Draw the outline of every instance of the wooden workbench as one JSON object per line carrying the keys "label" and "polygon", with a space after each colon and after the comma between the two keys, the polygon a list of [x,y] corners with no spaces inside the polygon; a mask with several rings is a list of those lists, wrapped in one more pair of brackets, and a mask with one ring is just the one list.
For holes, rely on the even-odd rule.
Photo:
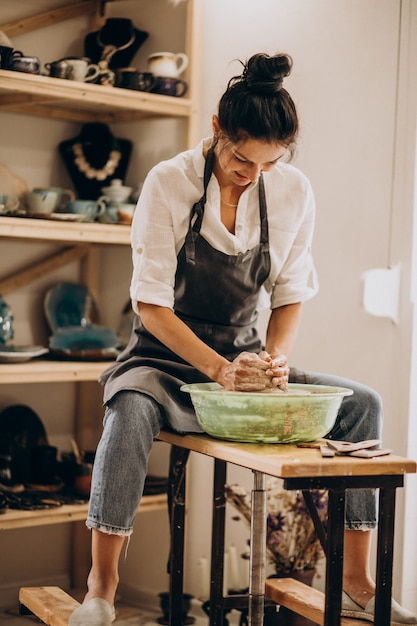
{"label": "wooden workbench", "polygon": [[[214,478],[210,602],[210,626],[222,626],[225,609],[248,607],[249,626],[261,626],[263,622],[265,587],[266,507],[265,475],[283,478],[285,489],[300,489],[304,491],[327,489],[329,493],[329,506],[326,554],[326,585],[322,608],[318,610],[316,601],[313,611],[304,614],[325,626],[338,626],[347,622],[340,617],[341,607],[343,558],[343,541],[345,517],[345,495],[347,489],[379,489],[379,499],[375,623],[379,626],[390,626],[395,503],[396,489],[403,486],[405,473],[416,473],[416,462],[393,454],[367,459],[342,456],[323,458],[317,448],[302,448],[286,444],[247,444],[222,441],[206,435],[181,435],[164,430],[157,438],[175,447],[171,466],[172,513],[171,526],[172,539],[171,556],[171,624],[176,626],[182,594],[183,570],[185,495],[185,474],[189,451],[214,458]],[[254,474],[254,487],[252,493],[252,514],[250,544],[250,571],[249,594],[244,598],[237,596],[223,597],[223,570],[226,472],[228,462],[252,470]],[[285,605],[287,596],[271,585],[270,598],[279,597],[281,604]],[[298,607],[302,613],[302,602],[294,601],[296,593],[290,588],[288,608]],[[362,621],[348,620],[359,625]]]}
{"label": "wooden workbench", "polygon": [[[170,431],[162,431],[156,439],[172,445],[169,498],[171,515],[170,598],[170,626],[181,626],[182,611],[186,465],[190,451],[214,458],[214,473],[211,570],[209,610],[210,626],[223,626],[225,611],[233,608],[248,609],[249,626],[263,626],[265,591],[266,507],[265,475],[283,478],[285,489],[300,489],[307,493],[315,489],[327,489],[329,494],[326,548],[326,582],[324,595],[316,590],[300,588],[296,581],[277,579],[266,583],[269,598],[305,616],[323,626],[363,626],[365,621],[341,618],[341,608],[344,524],[345,520],[345,494],[347,489],[379,489],[379,499],[375,623],[379,626],[390,626],[395,503],[396,489],[403,486],[405,473],[416,473],[416,461],[390,454],[370,459],[363,459],[346,456],[323,458],[318,449],[304,448],[286,444],[247,444],[227,442],[204,435],[180,435]],[[248,595],[223,596],[223,570],[225,515],[225,487],[228,462],[252,470],[254,477],[250,539],[250,574]],[[20,595],[21,608],[37,615],[47,626],[67,626],[69,616],[78,603],[57,587],[21,588]]]}

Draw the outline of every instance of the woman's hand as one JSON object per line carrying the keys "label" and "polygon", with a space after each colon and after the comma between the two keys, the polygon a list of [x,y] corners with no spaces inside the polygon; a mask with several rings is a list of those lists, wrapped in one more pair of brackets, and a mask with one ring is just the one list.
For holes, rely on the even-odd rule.
{"label": "woman's hand", "polygon": [[230,391],[261,391],[265,389],[277,387],[284,384],[284,380],[288,382],[288,370],[286,357],[280,357],[273,359],[268,353],[263,352],[258,355],[253,353],[243,352],[231,363],[221,369],[220,375],[217,380],[226,389]]}
{"label": "woman's hand", "polygon": [[287,390],[290,369],[288,365],[287,357],[284,355],[280,355],[274,358],[268,353],[263,351],[259,353],[259,358],[269,363],[269,367],[265,374],[270,378],[272,386],[278,388],[283,391]]}

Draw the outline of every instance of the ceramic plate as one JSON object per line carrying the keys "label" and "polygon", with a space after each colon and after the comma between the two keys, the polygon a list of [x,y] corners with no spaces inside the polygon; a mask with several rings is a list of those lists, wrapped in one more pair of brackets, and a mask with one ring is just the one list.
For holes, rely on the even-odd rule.
{"label": "ceramic plate", "polygon": [[85,215],[72,213],[51,213],[50,218],[54,220],[65,221],[75,221],[77,222],[90,221]]}
{"label": "ceramic plate", "polygon": [[50,338],[50,348],[53,353],[67,358],[85,360],[95,360],[112,359],[116,357],[118,353],[117,347],[119,340],[115,332],[111,329],[99,326],[92,326],[70,326],[63,328],[59,328]]}
{"label": "ceramic plate", "polygon": [[24,213],[15,213],[14,216],[19,217],[23,217],[37,219],[43,219],[65,221],[88,222],[92,221],[83,215],[70,213],[34,213],[26,212]]}
{"label": "ceramic plate", "polygon": [[96,322],[98,317],[96,307],[87,287],[78,283],[62,282],[57,284],[47,292],[44,301],[44,309],[47,320],[52,331],[54,334],[58,329],[70,326],[75,327],[82,327],[89,326]]}
{"label": "ceramic plate", "polygon": [[25,362],[33,358],[41,356],[49,352],[48,348],[42,346],[22,345],[23,346],[15,345],[0,345],[0,362],[9,363]]}

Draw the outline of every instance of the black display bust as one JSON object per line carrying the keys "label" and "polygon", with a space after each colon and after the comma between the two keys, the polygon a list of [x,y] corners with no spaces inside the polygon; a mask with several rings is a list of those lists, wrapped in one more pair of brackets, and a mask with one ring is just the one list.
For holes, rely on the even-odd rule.
{"label": "black display bust", "polygon": [[109,127],[102,123],[87,123],[81,129],[77,137],[59,143],[58,149],[74,186],[79,199],[96,199],[102,194],[101,189],[109,184],[113,178],[125,180],[133,144],[130,140],[114,137]]}
{"label": "black display bust", "polygon": [[98,31],[93,32],[86,35],[84,45],[85,51],[85,55],[90,58],[92,62],[97,63],[101,60],[108,60],[110,69],[115,69],[129,66],[136,52],[148,37],[148,33],[135,28],[130,19],[124,18],[108,18],[102,28]]}

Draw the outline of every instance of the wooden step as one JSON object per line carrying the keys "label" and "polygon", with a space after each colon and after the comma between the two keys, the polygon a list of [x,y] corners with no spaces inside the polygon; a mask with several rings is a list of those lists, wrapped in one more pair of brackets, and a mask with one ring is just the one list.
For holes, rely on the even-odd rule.
{"label": "wooden step", "polygon": [[42,622],[48,626],[68,626],[68,622],[70,614],[81,604],[61,589],[62,588],[51,586],[43,587],[22,587],[19,592],[19,603],[21,607],[21,613],[30,613],[39,618]]}
{"label": "wooden step", "polygon": [[[324,617],[325,597],[324,593],[292,578],[277,578],[267,579],[265,583],[265,597],[318,624],[323,626],[324,622]],[[365,620],[341,617],[341,626],[370,626],[370,622]]]}

